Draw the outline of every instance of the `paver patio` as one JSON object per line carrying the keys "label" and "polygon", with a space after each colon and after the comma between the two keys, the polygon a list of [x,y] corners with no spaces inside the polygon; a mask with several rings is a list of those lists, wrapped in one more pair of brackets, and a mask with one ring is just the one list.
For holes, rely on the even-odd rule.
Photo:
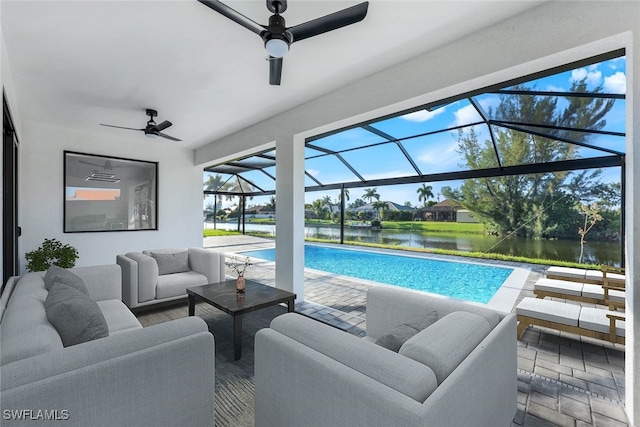
{"label": "paver patio", "polygon": [[[624,409],[624,347],[572,334],[545,329],[529,328],[518,342],[518,409],[512,426],[570,426],[575,427],[598,426],[629,426]],[[296,311],[359,336],[365,335],[366,315],[366,290],[375,284],[366,281],[305,269],[305,301],[296,304]],[[236,253],[241,251],[274,247],[275,240],[249,236],[223,236],[205,238],[204,246],[228,253]],[[543,276],[547,266],[482,260],[482,262],[531,269],[530,274],[518,300],[533,295],[533,285],[537,279]],[[275,270],[272,261],[252,265],[245,274],[247,278],[271,285],[275,285]],[[438,258],[453,258],[433,255]]]}

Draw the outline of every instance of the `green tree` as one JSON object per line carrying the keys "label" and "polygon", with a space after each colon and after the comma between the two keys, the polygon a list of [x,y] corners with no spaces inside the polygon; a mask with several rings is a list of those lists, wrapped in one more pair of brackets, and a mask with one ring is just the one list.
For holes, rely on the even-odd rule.
{"label": "green tree", "polygon": [[[204,191],[217,191],[222,188],[224,184],[224,180],[222,176],[218,174],[214,175],[209,175],[207,180],[203,183]],[[214,198],[213,209],[214,226],[214,230],[216,227],[217,207],[218,202],[217,198],[217,194],[214,193]],[[203,193],[203,194],[206,199],[207,193]]]}
{"label": "green tree", "polygon": [[276,200],[275,196],[271,196],[268,203],[265,204],[265,208],[269,210],[275,211],[276,209]]}
{"label": "green tree", "polygon": [[421,187],[417,189],[418,197],[418,201],[424,201],[424,207],[427,207],[427,200],[434,197],[434,195],[432,191],[432,186],[428,186],[423,183]]}
{"label": "green tree", "polygon": [[381,201],[375,201],[372,206],[378,213],[378,218],[383,221],[385,212],[388,208],[387,202]]}
{"label": "green tree", "polygon": [[587,234],[595,225],[595,224],[603,219],[600,213],[600,209],[597,202],[588,205],[581,203],[576,203],[575,208],[584,218],[583,226],[578,228],[578,233],[580,237],[580,253],[578,262],[582,263],[584,252],[584,247],[586,242],[585,238]]}
{"label": "green tree", "polygon": [[[473,127],[466,131],[458,130],[458,150],[467,166],[474,170],[498,167],[495,151],[500,152],[502,165],[516,165],[551,162],[577,158],[576,145],[559,141],[564,139],[588,143],[589,135],[569,130],[573,128],[599,130],[606,124],[604,117],[613,105],[613,100],[588,97],[566,97],[563,103],[559,105],[557,97],[537,96],[514,96],[501,95],[498,107],[489,110],[489,117],[509,121],[527,123],[541,123],[558,127],[548,131],[555,138],[548,138],[509,129],[494,128],[495,148],[491,140],[480,141]],[[486,228],[500,234],[514,234],[535,237],[558,237],[560,225],[568,214],[566,209],[555,209],[556,205],[571,207],[577,198],[573,190],[580,189],[584,192],[589,192],[594,184],[589,182],[587,173],[574,175],[575,185],[567,185],[566,181],[571,174],[567,172],[555,172],[528,175],[506,176],[466,180],[461,189],[463,205],[477,214],[485,223]],[[572,83],[571,92],[588,93],[586,79]],[[520,85],[514,89],[527,91],[527,87]],[[602,88],[596,88],[592,92],[600,92]]]}
{"label": "green tree", "polygon": [[326,202],[322,199],[317,199],[313,201],[312,206],[312,211],[313,209],[315,215],[318,220],[323,219],[327,211]]}
{"label": "green tree", "polygon": [[369,203],[371,203],[373,199],[380,200],[380,196],[377,192],[377,190],[374,186],[374,188],[368,188],[364,190],[364,193],[362,197],[363,199],[367,199]]}

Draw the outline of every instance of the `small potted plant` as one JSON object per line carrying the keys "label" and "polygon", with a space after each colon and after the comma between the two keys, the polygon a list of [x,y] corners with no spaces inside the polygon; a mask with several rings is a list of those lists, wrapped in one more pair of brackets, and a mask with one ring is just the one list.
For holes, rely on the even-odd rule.
{"label": "small potted plant", "polygon": [[45,271],[52,265],[56,265],[63,268],[73,268],[78,257],[78,250],[69,244],[64,245],[59,241],[55,239],[45,239],[43,243],[38,249],[26,253],[25,256],[27,263],[26,267],[28,271]]}
{"label": "small potted plant", "polygon": [[241,257],[232,256],[225,263],[229,268],[236,272],[237,276],[236,284],[236,288],[237,292],[242,293],[245,291],[246,284],[245,281],[244,274],[248,266],[252,265],[249,257],[239,258]]}

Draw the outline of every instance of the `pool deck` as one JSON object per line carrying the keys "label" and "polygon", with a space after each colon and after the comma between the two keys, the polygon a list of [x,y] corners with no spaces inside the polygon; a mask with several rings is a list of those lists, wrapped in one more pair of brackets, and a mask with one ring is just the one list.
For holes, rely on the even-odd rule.
{"label": "pool deck", "polygon": [[[624,346],[578,336],[574,334],[530,327],[518,342],[518,409],[512,426],[567,426],[576,427],[599,426],[629,426],[624,409]],[[296,311],[359,336],[364,336],[366,325],[366,290],[376,283],[309,269],[305,269],[305,301],[296,303]],[[493,264],[515,268],[518,276],[513,285],[503,286],[505,293],[501,296],[497,294],[488,305],[503,311],[514,311],[517,304],[523,297],[533,296],[533,285],[538,278],[543,277],[547,266],[530,264],[485,260],[479,260],[483,264]],[[222,236],[205,238],[203,246],[227,253],[237,253],[248,250],[272,248],[275,244],[275,240],[249,236]],[[275,273],[274,262],[265,262],[252,265],[246,272],[245,277],[275,286]],[[430,254],[429,257],[449,260],[456,259],[467,261],[471,259]]]}

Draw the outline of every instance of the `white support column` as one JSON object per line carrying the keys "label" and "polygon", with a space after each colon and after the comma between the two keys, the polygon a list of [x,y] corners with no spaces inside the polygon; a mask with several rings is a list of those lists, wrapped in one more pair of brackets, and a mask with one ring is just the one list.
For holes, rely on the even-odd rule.
{"label": "white support column", "polygon": [[625,194],[626,200],[625,236],[627,277],[626,284],[626,334],[625,357],[625,390],[626,410],[631,426],[640,426],[640,78],[637,74],[640,70],[640,33],[634,32],[631,47],[626,50],[627,67],[626,71],[627,85],[626,99],[627,109],[626,182]]}
{"label": "white support column", "polygon": [[276,141],[276,287],[296,293],[297,297],[296,301],[302,301],[304,297],[304,200],[305,196],[304,159],[304,141],[302,137],[291,136]]}

